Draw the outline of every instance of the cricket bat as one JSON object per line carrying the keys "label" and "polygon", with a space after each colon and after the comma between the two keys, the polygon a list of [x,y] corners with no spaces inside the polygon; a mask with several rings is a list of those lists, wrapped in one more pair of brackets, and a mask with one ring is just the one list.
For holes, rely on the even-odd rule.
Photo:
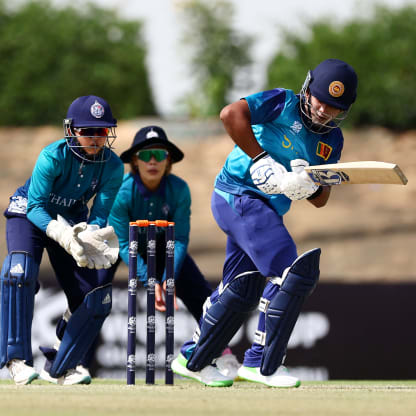
{"label": "cricket bat", "polygon": [[408,181],[405,175],[397,164],[377,161],[359,161],[357,162],[352,162],[311,166],[305,167],[305,170],[315,183],[325,186],[329,186],[343,184],[399,184],[406,185]]}

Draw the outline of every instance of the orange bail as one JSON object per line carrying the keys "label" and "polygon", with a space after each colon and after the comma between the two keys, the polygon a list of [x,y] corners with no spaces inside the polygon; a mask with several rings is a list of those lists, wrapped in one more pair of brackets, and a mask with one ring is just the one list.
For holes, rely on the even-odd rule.
{"label": "orange bail", "polygon": [[149,221],[147,220],[138,220],[134,223],[140,227],[148,227],[149,225]]}
{"label": "orange bail", "polygon": [[155,221],[156,225],[156,226],[161,227],[167,227],[168,225],[168,221],[164,220],[157,220]]}

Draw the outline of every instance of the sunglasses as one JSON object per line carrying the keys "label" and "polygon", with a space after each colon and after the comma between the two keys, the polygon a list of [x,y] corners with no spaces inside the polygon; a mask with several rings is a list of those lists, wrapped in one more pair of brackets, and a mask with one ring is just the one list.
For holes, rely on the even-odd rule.
{"label": "sunglasses", "polygon": [[88,128],[81,128],[77,129],[77,132],[82,136],[87,136],[85,137],[92,136],[90,137],[99,136],[108,136],[108,128],[100,127],[90,127]]}
{"label": "sunglasses", "polygon": [[146,150],[139,150],[136,154],[139,160],[141,160],[145,162],[149,162],[153,156],[157,162],[160,162],[164,160],[168,157],[168,151],[163,149],[148,149]]}

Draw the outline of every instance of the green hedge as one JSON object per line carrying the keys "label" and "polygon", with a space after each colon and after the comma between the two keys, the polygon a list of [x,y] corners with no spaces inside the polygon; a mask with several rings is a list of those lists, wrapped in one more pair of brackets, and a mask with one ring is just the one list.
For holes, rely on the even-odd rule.
{"label": "green hedge", "polygon": [[357,126],[378,125],[396,130],[415,129],[416,111],[415,100],[416,80],[416,7],[408,6],[398,10],[391,10],[384,7],[377,7],[371,18],[357,19],[342,26],[333,26],[324,19],[310,24],[310,36],[307,40],[291,33],[286,33],[282,44],[286,45],[283,51],[279,52],[272,61],[268,69],[268,83],[267,88],[284,87],[299,91],[304,80],[308,69],[312,69],[321,61],[328,58],[336,58],[344,60],[351,64],[356,70],[359,78],[358,97],[348,118],[349,125]]}
{"label": "green hedge", "polygon": [[8,9],[4,0],[0,0],[0,125],[40,125],[50,123],[60,123],[65,114],[70,103],[78,96],[92,94],[104,97],[110,104],[116,118],[132,118],[142,115],[155,115],[155,107],[149,84],[145,61],[146,50],[141,35],[142,25],[141,21],[128,21],[120,19],[115,12],[96,7],[90,4],[84,4],[82,10],[70,7],[54,8],[49,1],[31,1],[17,10]]}

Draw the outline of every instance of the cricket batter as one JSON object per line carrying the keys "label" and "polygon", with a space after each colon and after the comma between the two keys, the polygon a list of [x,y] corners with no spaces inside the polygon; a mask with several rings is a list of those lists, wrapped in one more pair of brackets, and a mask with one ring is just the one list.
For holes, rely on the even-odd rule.
{"label": "cricket batter", "polygon": [[282,364],[286,354],[287,344],[305,299],[312,292],[318,281],[320,249],[313,249],[298,257],[296,246],[283,222],[283,216],[289,209],[292,201],[306,199],[319,209],[327,203],[331,188],[317,186],[304,171],[305,166],[339,162],[343,144],[343,135],[338,125],[346,116],[356,98],[357,76],[353,68],[345,62],[335,59],[327,59],[309,72],[299,95],[290,90],[279,88],[250,95],[225,107],[219,114],[227,132],[236,145],[216,179],[212,200],[212,212],[219,226],[227,235],[226,255],[222,281],[206,303],[206,312],[193,340],[184,344],[180,355],[172,362],[172,368],[176,373],[196,380],[208,386],[231,386],[234,380],[223,376],[215,366],[215,360],[251,312],[259,307],[260,313],[258,326],[252,346],[245,354],[243,365],[237,370],[240,378],[274,387],[297,387],[301,383],[296,377],[290,376]]}
{"label": "cricket batter", "polygon": [[[1,287],[0,302],[0,368],[6,365],[14,382],[19,385],[29,384],[39,376],[33,366],[31,332],[35,294],[39,288],[38,273],[43,250],[46,249],[59,284],[67,298],[69,310],[68,321],[65,327],[60,329],[60,338],[49,371],[50,376],[58,379],[59,384],[67,385],[81,383],[89,383],[91,379],[78,372],[76,367],[94,340],[111,309],[112,301],[112,290],[111,281],[102,281],[97,270],[110,267],[118,258],[118,241],[112,227],[106,227],[107,218],[122,180],[124,171],[122,162],[110,147],[115,138],[116,121],[107,102],[99,97],[91,95],[77,98],[69,107],[64,123],[65,138],[53,143],[42,150],[29,180],[15,192],[5,213],[8,254],[3,264],[0,280]],[[90,212],[87,204],[94,197]]]}

